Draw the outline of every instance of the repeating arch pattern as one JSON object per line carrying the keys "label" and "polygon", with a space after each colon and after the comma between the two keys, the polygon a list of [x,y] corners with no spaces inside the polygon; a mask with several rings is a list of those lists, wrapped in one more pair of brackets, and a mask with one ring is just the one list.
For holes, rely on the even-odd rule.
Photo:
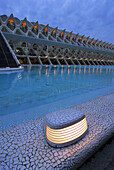
{"label": "repeating arch pattern", "polygon": [[[6,36],[5,32],[6,33],[11,35],[12,34],[25,37],[32,37],[38,39],[52,41],[55,43],[52,45],[50,45],[42,43],[27,42],[26,40],[20,41],[12,40],[11,38],[7,38],[10,44],[21,64],[36,64],[61,65],[114,65],[114,45],[108,42],[104,42],[101,40],[97,40],[93,38],[87,37],[84,35],[79,35],[79,33],[76,34],[71,31],[71,32],[66,31],[65,29],[63,30],[58,29],[58,27],[54,28],[53,28],[47,24],[48,25],[39,24],[38,21],[34,22],[32,22],[28,21],[26,17],[22,20],[21,20],[15,17],[14,17],[12,13],[9,17],[5,15],[1,15],[0,18],[0,29]],[[57,42],[66,44],[68,45],[63,47],[61,46],[57,46],[55,42]],[[73,44],[77,48],[72,48]],[[85,49],[91,49],[90,51]],[[84,48],[79,48],[82,47]]]}

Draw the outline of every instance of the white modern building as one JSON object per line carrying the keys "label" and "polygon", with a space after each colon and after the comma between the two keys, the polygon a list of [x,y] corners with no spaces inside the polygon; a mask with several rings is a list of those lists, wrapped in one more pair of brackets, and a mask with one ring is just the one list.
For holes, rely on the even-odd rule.
{"label": "white modern building", "polygon": [[93,38],[87,37],[84,35],[79,35],[79,33],[74,34],[76,33],[65,31],[67,30],[60,30],[57,26],[56,28],[52,28],[49,24],[45,25],[39,24],[38,21],[34,22],[29,22],[26,18],[22,20],[19,19],[15,17],[14,17],[12,13],[10,16],[2,15],[0,17],[0,30],[9,43],[11,47],[17,58],[21,64],[27,64],[32,65],[30,64],[49,65],[114,65],[114,45],[109,43],[110,42],[104,42],[101,40],[97,40]]}

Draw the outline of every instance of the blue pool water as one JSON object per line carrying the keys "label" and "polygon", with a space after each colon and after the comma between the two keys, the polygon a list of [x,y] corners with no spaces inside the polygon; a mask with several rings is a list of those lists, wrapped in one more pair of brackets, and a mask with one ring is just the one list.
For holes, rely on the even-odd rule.
{"label": "blue pool water", "polygon": [[[99,90],[105,89],[100,95],[102,96],[106,94],[110,93],[114,91],[113,86],[114,88],[114,67],[108,66],[79,66],[69,67],[67,66],[63,67],[57,66],[59,67],[49,66],[34,66],[32,67],[24,67],[24,71],[8,73],[4,73],[0,74],[0,117],[2,121],[6,119],[6,116],[12,117],[15,112],[19,112],[32,109],[39,106],[45,106],[48,104],[66,99],[75,96],[74,105],[83,102],[82,98],[78,101],[80,95],[86,96],[91,93],[93,98],[99,97],[99,95],[94,95]],[[39,118],[40,109],[36,110]],[[86,100],[91,100],[87,96]],[[30,115],[32,120],[32,112]],[[68,107],[69,105],[65,106]]]}

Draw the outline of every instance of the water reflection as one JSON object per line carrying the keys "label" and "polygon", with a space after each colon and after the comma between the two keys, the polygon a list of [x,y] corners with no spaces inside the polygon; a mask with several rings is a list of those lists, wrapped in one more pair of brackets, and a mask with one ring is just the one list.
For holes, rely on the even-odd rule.
{"label": "water reflection", "polygon": [[22,75],[20,74],[18,74],[18,78],[21,79],[22,79]]}
{"label": "water reflection", "polygon": [[101,89],[109,86],[113,86],[114,71],[113,67],[102,67],[80,66],[72,67],[63,66],[65,67],[55,66],[38,66],[30,67],[26,66],[24,70],[26,71],[10,74],[11,75],[5,74],[0,74],[0,105],[4,111],[6,113],[10,113],[10,111],[12,111],[24,109],[31,107],[36,106],[64,98],[65,98],[71,95],[77,95],[85,93],[87,93],[92,90],[95,90],[101,88]]}
{"label": "water reflection", "polygon": [[70,69],[68,67],[68,76],[70,73]]}
{"label": "water reflection", "polygon": [[61,75],[63,75],[63,66],[61,69]]}
{"label": "water reflection", "polygon": [[56,69],[54,69],[54,75],[56,75]]}
{"label": "water reflection", "polygon": [[99,70],[97,66],[96,73],[98,73],[98,69]]}
{"label": "water reflection", "polygon": [[76,72],[76,67],[74,67],[74,75]]}
{"label": "water reflection", "polygon": [[102,68],[100,68],[100,74],[102,72]]}
{"label": "water reflection", "polygon": [[86,66],[84,69],[84,75],[86,72]]}
{"label": "water reflection", "polygon": [[46,68],[45,75],[48,75],[48,70]]}
{"label": "water reflection", "polygon": [[95,69],[93,66],[93,74]]}
{"label": "water reflection", "polygon": [[90,72],[90,66],[89,68],[89,74]]}
{"label": "water reflection", "polygon": [[81,72],[81,66],[79,69],[79,75]]}

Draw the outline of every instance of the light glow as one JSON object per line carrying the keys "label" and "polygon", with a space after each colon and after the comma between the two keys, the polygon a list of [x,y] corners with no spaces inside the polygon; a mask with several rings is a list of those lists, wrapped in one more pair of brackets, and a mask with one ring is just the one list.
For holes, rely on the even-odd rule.
{"label": "light glow", "polygon": [[27,25],[25,21],[22,23],[23,27],[26,27]]}
{"label": "light glow", "polygon": [[71,37],[71,33],[70,32],[67,36],[69,39]]}
{"label": "light glow", "polygon": [[34,28],[35,30],[38,29],[38,25],[34,25]]}
{"label": "light glow", "polygon": [[56,34],[56,29],[54,29],[53,32],[53,34]]}
{"label": "light glow", "polygon": [[93,46],[96,42],[96,39],[93,43]]}
{"label": "light glow", "polygon": [[92,39],[88,41],[90,42],[88,43],[91,43]]}
{"label": "light glow", "polygon": [[13,24],[14,22],[13,18],[11,18],[7,21],[11,23],[9,24]]}
{"label": "light glow", "polygon": [[74,140],[81,136],[87,129],[88,128],[86,118],[85,118],[80,121],[70,126],[60,129],[53,129],[46,125],[46,136],[49,141],[56,144],[63,144]]}
{"label": "light glow", "polygon": [[74,41],[77,37],[77,35],[76,35],[73,37]]}
{"label": "light glow", "polygon": [[82,37],[80,37],[79,40],[82,40]]}
{"label": "light glow", "polygon": [[104,42],[100,45],[102,46],[104,43]]}
{"label": "light glow", "polygon": [[87,37],[84,41],[86,42],[87,41]]}
{"label": "light glow", "polygon": [[101,42],[100,40],[97,44],[97,47]]}
{"label": "light glow", "polygon": [[64,34],[64,32],[61,32],[60,34],[61,38]]}
{"label": "light glow", "polygon": [[44,30],[45,34],[48,30],[48,27],[45,27]]}

